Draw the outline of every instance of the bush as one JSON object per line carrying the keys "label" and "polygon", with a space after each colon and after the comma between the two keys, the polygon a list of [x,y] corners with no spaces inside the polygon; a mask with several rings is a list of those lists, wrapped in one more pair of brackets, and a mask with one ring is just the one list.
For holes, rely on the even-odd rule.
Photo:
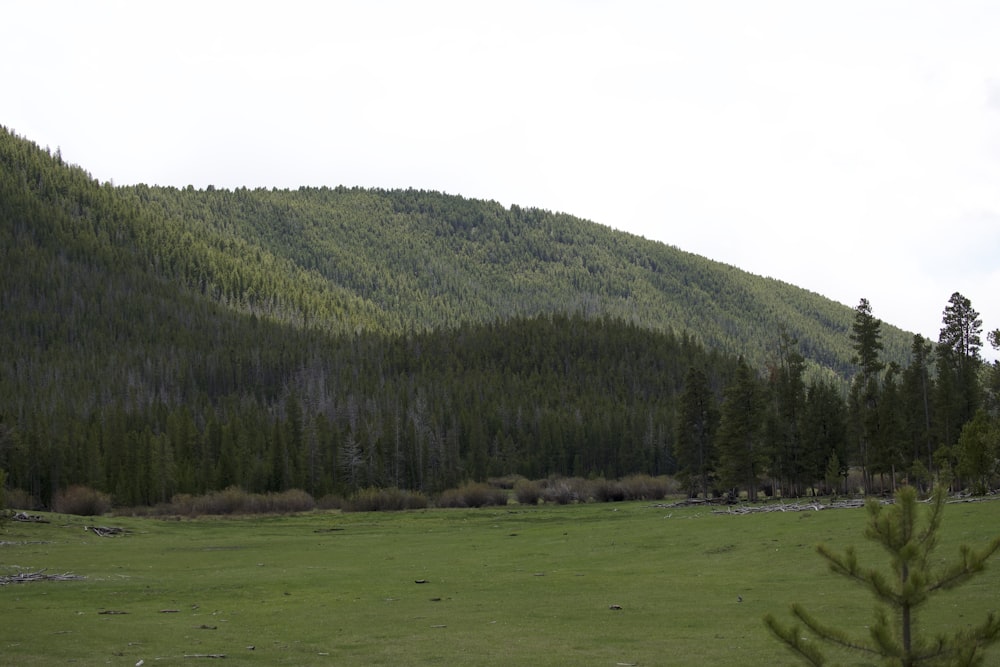
{"label": "bush", "polygon": [[632,500],[660,500],[667,496],[668,490],[667,479],[659,477],[652,477],[648,475],[632,475],[622,479],[619,483],[624,490],[625,499]]}
{"label": "bush", "polygon": [[257,513],[251,496],[238,487],[229,487],[221,491],[214,491],[204,495],[195,497],[193,502],[192,511],[194,515],[226,515],[244,513]]}
{"label": "bush", "polygon": [[267,513],[285,513],[306,512],[315,509],[316,503],[313,497],[305,491],[300,489],[290,489],[285,491],[276,493],[270,493],[265,496],[265,505]]}
{"label": "bush", "polygon": [[578,477],[571,478],[551,478],[546,481],[542,493],[543,500],[548,503],[553,502],[559,504],[568,504],[576,502],[587,502],[593,495],[592,484],[586,480]]}
{"label": "bush", "polygon": [[594,497],[597,502],[620,502],[626,500],[626,491],[622,483],[617,480],[609,480],[601,479],[594,482],[593,487],[594,493]]}
{"label": "bush", "polygon": [[343,497],[337,494],[326,494],[317,501],[317,508],[324,510],[333,510],[342,509],[345,503],[345,501]]}
{"label": "bush", "polygon": [[542,496],[542,488],[539,482],[526,479],[520,479],[515,483],[514,490],[514,496],[518,503],[525,505],[537,505]]}
{"label": "bush", "polygon": [[468,507],[501,506],[508,504],[508,494],[504,489],[495,487],[484,483],[468,483],[458,488],[446,490],[440,496],[437,503],[438,507]]}
{"label": "bush", "polygon": [[28,493],[20,489],[10,489],[6,491],[6,499],[5,497],[6,508],[18,510],[38,510],[40,506],[36,499]]}
{"label": "bush", "polygon": [[342,509],[346,512],[396,511],[411,509],[422,509],[428,506],[428,500],[422,493],[390,487],[392,488],[371,488],[360,490],[344,502]]}
{"label": "bush", "polygon": [[316,507],[316,503],[312,496],[303,490],[297,489],[263,494],[249,493],[236,486],[231,486],[222,491],[213,491],[203,495],[179,494],[174,495],[169,503],[161,503],[152,508],[134,508],[129,512],[135,515],[154,515],[158,516],[175,515],[186,516],[248,514],[280,514],[310,511]]}
{"label": "bush", "polygon": [[53,510],[58,513],[71,514],[82,516],[94,516],[106,514],[111,508],[111,500],[109,495],[86,486],[74,485],[57,493],[53,501]]}

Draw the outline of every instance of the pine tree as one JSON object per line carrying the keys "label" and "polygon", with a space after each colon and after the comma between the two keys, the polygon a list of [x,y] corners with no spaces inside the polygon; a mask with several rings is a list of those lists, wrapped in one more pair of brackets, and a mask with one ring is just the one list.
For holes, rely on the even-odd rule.
{"label": "pine tree", "polygon": [[773,415],[771,420],[772,460],[772,477],[777,477],[783,482],[782,497],[797,497],[804,493],[806,484],[812,482],[813,469],[804,445],[803,426],[807,393],[804,379],[805,369],[805,359],[799,351],[797,339],[783,332],[779,344],[779,357],[777,367],[772,370],[769,381],[773,403]]}
{"label": "pine tree", "polygon": [[744,487],[750,501],[756,500],[759,480],[766,466],[766,458],[762,439],[764,410],[763,393],[758,381],[744,359],[740,356],[735,377],[725,390],[718,436],[719,464],[719,475],[724,486],[729,488]]}
{"label": "pine tree", "polygon": [[998,462],[1000,434],[1000,423],[996,418],[992,418],[983,410],[979,410],[973,418],[963,426],[957,445],[958,473],[965,481],[970,482],[974,493],[984,496],[992,487],[992,483],[998,471]]}
{"label": "pine tree", "polygon": [[939,378],[941,373],[948,374],[953,385],[953,393],[950,398],[950,414],[946,415],[952,424],[951,438],[942,443],[949,446],[956,444],[954,439],[966,422],[972,419],[981,404],[981,389],[978,375],[982,361],[980,356],[982,323],[978,312],[973,309],[969,299],[956,292],[951,297],[943,313],[943,324],[939,338],[939,359],[943,362],[939,367]]}
{"label": "pine tree", "polygon": [[939,343],[948,347],[955,351],[959,360],[966,362],[979,359],[979,351],[982,346],[981,334],[983,324],[978,312],[972,307],[970,300],[958,292],[954,292],[951,296],[943,314],[943,326],[940,332]]}
{"label": "pine tree", "polygon": [[1000,350],[1000,328],[992,330],[988,333],[987,338],[991,346],[995,349]]}
{"label": "pine tree", "polygon": [[[835,553],[822,544],[816,550],[829,564],[831,571],[856,583],[874,594],[877,604],[869,640],[858,640],[822,622],[796,603],[792,605],[792,614],[813,635],[827,644],[877,657],[886,665],[913,667],[920,665],[974,666],[982,664],[984,651],[1000,639],[1000,617],[991,612],[982,624],[950,634],[939,634],[932,638],[914,634],[917,611],[927,603],[935,593],[957,587],[984,570],[987,561],[1000,547],[1000,535],[979,551],[962,545],[958,561],[941,567],[939,558],[933,557],[946,499],[946,489],[940,486],[935,489],[929,515],[923,527],[919,525],[920,513],[915,488],[906,485],[895,494],[895,504],[884,506],[871,498],[866,505],[869,518],[864,537],[881,545],[889,555],[889,572],[861,566],[853,547],[848,547],[843,554]],[[807,640],[800,625],[784,626],[770,613],[763,619],[773,634],[808,664],[818,666],[827,664],[827,659],[817,643]]]}
{"label": "pine tree", "polygon": [[694,496],[700,491],[705,498],[709,498],[711,474],[715,466],[715,434],[718,426],[719,414],[715,398],[710,389],[707,377],[701,369],[690,367],[687,372],[684,381],[684,388],[680,396],[675,429],[675,451],[680,475],[687,479],[689,495]]}
{"label": "pine tree", "polygon": [[884,367],[879,354],[883,347],[881,339],[881,320],[874,318],[871,307],[867,299],[862,298],[855,310],[855,318],[852,325],[851,338],[855,354],[853,361],[858,367],[859,371],[852,382],[850,406],[850,422],[853,428],[853,434],[858,446],[858,461],[862,469],[866,493],[871,491],[871,473],[870,469],[872,449],[878,437],[878,404],[880,396],[879,374]]}
{"label": "pine tree", "polygon": [[6,492],[6,472],[0,467],[0,528],[4,525],[10,517],[10,513],[7,509]]}
{"label": "pine tree", "polygon": [[933,401],[934,384],[930,371],[930,363],[933,347],[923,336],[915,333],[911,347],[911,357],[908,365],[903,371],[901,388],[904,413],[904,425],[911,463],[921,462],[926,471],[932,468],[933,445],[931,408]]}
{"label": "pine tree", "polygon": [[[803,438],[813,477],[826,479],[831,492],[842,488],[847,469],[848,460],[846,450],[846,405],[837,386],[827,382],[812,382],[808,388],[803,423]],[[835,477],[831,479],[828,474],[831,459],[836,459]]]}
{"label": "pine tree", "polygon": [[879,354],[883,349],[881,329],[881,321],[873,316],[871,305],[867,299],[862,298],[855,310],[855,318],[852,324],[850,336],[855,354],[852,362],[858,366],[860,372],[866,379],[875,375],[884,368],[884,364],[880,359]]}

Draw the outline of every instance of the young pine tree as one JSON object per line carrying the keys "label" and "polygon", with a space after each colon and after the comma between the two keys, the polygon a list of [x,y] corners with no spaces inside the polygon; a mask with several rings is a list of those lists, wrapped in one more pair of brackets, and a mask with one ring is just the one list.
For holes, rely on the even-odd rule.
{"label": "young pine tree", "polygon": [[[995,538],[986,548],[977,551],[963,544],[958,561],[948,565],[939,565],[940,559],[932,558],[946,497],[944,486],[935,490],[928,519],[923,527],[918,526],[919,510],[915,488],[903,487],[896,494],[896,503],[885,507],[870,499],[866,507],[870,517],[864,536],[878,543],[890,554],[889,572],[860,566],[854,548],[848,547],[844,554],[837,554],[821,544],[817,551],[829,563],[831,571],[859,584],[874,594],[878,602],[868,641],[853,639],[843,632],[827,625],[810,614],[799,604],[792,604],[792,613],[810,633],[824,642],[880,659],[882,664],[903,667],[942,665],[966,667],[983,664],[985,648],[1000,640],[1000,618],[991,612],[981,624],[962,631],[930,637],[915,634],[916,612],[937,592],[959,586],[984,569],[987,559],[1000,548],[1000,537]],[[774,635],[808,664],[819,667],[828,663],[818,644],[807,639],[799,625],[783,626],[769,613],[764,620]]]}

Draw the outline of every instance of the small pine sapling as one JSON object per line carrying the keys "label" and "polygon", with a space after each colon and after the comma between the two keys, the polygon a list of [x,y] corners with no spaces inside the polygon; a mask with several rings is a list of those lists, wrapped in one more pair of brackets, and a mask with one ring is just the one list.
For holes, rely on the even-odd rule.
{"label": "small pine sapling", "polygon": [[[868,640],[857,640],[817,619],[797,603],[792,605],[792,614],[812,635],[826,643],[868,655],[886,665],[909,667],[924,665],[974,666],[983,664],[983,651],[1000,639],[1000,617],[991,612],[981,624],[966,630],[929,637],[915,635],[915,613],[934,593],[959,586],[984,569],[987,559],[1000,549],[1000,536],[980,551],[962,544],[958,561],[937,568],[931,555],[935,547],[946,499],[946,489],[940,485],[934,492],[926,525],[919,527],[919,505],[915,488],[905,486],[896,493],[894,505],[884,506],[872,498],[866,504],[869,520],[864,537],[880,544],[889,555],[890,572],[860,566],[854,547],[848,547],[843,554],[835,553],[822,544],[816,550],[829,564],[831,571],[852,580],[873,593],[878,603]],[[773,634],[806,663],[818,667],[828,663],[819,643],[808,640],[800,625],[783,626],[771,613],[763,619]]]}

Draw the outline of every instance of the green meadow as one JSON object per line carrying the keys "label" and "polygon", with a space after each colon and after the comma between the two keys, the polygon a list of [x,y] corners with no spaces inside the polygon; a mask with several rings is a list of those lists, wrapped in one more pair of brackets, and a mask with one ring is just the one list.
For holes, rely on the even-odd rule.
{"label": "green meadow", "polygon": [[[797,664],[763,626],[762,615],[772,611],[788,622],[787,607],[794,601],[860,637],[872,617],[869,595],[829,572],[813,548],[818,543],[857,546],[863,562],[881,565],[882,554],[861,536],[867,515],[860,509],[725,515],[703,508],[670,508],[634,502],[615,504],[429,510],[393,513],[317,512],[293,516],[182,520],[44,515],[51,523],[10,523],[0,531],[0,575],[39,570],[84,576],[83,580],[15,583],[0,587],[0,663],[14,665],[191,665],[205,662],[246,665],[587,665]],[[998,607],[1000,563],[961,588],[941,594],[918,620],[918,629],[964,628]],[[1000,530],[1000,501],[948,505],[937,557],[955,559],[960,542],[979,547]],[[125,536],[100,537],[84,528],[92,524],[126,528]],[[844,655],[842,665],[871,664]]]}

